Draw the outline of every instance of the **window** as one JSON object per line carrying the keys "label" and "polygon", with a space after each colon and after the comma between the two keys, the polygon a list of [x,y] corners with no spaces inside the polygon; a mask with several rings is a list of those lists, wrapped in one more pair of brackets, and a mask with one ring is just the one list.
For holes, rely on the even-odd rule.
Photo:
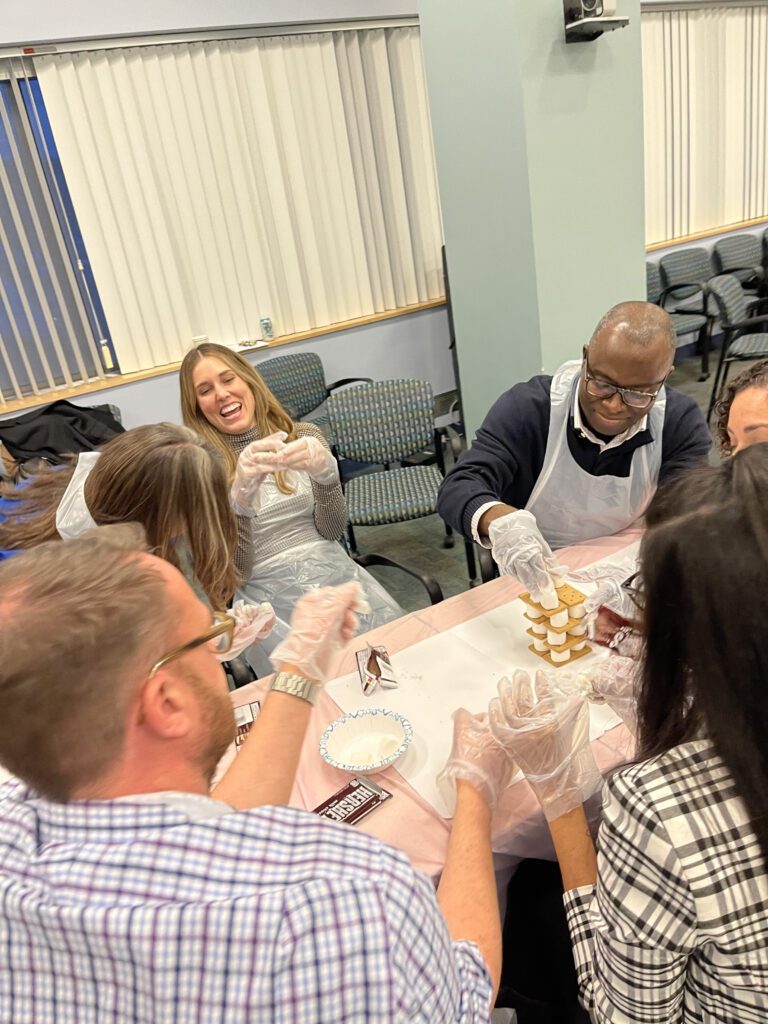
{"label": "window", "polygon": [[642,11],[643,80],[645,129],[646,242],[650,244],[768,216],[768,7],[725,4],[694,9]]}
{"label": "window", "polygon": [[87,258],[52,140],[46,145],[47,122],[35,81],[12,74],[0,81],[0,394],[1,404],[103,376],[114,363],[105,327],[99,322],[98,306],[94,307],[87,281]]}
{"label": "window", "polygon": [[268,316],[276,336],[303,331],[442,297],[440,214],[419,37],[416,27],[395,27],[107,49],[36,57],[35,67],[123,373],[176,362],[200,336],[227,343],[261,337],[260,320]]}

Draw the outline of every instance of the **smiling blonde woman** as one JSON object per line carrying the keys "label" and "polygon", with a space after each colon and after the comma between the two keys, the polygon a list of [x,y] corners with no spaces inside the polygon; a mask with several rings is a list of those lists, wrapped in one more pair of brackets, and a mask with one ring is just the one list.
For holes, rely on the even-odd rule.
{"label": "smiling blonde woman", "polygon": [[[358,580],[371,610],[360,616],[362,632],[401,616],[404,612],[383,587],[349,557],[338,542],[346,526],[346,507],[335,460],[321,431],[311,423],[294,423],[253,367],[243,358],[220,344],[205,343],[187,353],[179,372],[183,421],[223,453],[229,470],[240,535],[236,563],[245,581],[237,593],[252,602],[270,601],[282,622],[287,622],[298,598],[313,588]],[[270,651],[283,634],[279,623],[263,650]]]}

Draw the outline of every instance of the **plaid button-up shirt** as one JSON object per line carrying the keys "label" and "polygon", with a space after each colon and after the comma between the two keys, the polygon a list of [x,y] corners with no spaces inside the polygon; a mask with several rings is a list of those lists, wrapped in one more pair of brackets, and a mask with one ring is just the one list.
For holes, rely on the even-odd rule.
{"label": "plaid button-up shirt", "polygon": [[285,807],[220,813],[221,805],[199,797],[199,812],[188,813],[184,801],[121,800],[60,805],[42,799],[14,780],[0,788],[0,1021],[4,1024],[226,1024],[340,1024],[344,1022],[488,1022],[492,985],[477,947],[451,941],[429,880],[414,870],[404,855],[364,834]]}
{"label": "plaid button-up shirt", "polygon": [[565,901],[582,996],[596,1024],[694,1024],[765,1024],[768,1020],[768,872],[744,804],[737,794],[730,774],[707,740],[685,743],[652,760],[620,771],[607,783],[598,846],[598,884],[566,892]]}

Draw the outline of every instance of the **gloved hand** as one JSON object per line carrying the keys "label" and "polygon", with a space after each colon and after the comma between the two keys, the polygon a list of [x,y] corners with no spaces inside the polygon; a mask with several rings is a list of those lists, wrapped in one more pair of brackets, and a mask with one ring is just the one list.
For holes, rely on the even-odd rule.
{"label": "gloved hand", "polygon": [[285,445],[279,452],[275,458],[275,468],[279,470],[297,470],[307,472],[310,477],[318,483],[327,486],[339,481],[338,465],[331,452],[315,437],[303,437]]}
{"label": "gloved hand", "polygon": [[276,620],[276,615],[270,603],[266,602],[258,604],[252,604],[240,599],[234,603],[228,613],[235,621],[235,626],[232,644],[229,650],[225,653],[216,655],[220,661],[228,661],[238,656],[248,647],[265,639],[270,633]]}
{"label": "gloved hand", "polygon": [[324,683],[328,679],[340,650],[356,634],[358,627],[357,612],[364,613],[370,610],[358,583],[351,581],[338,587],[319,588],[304,595],[296,602],[291,618],[290,631],[284,640],[278,644],[270,656],[273,665],[288,663],[309,679]]}
{"label": "gloved hand", "polygon": [[286,447],[284,443],[287,434],[283,431],[278,431],[264,438],[260,438],[247,446],[241,453],[238,459],[230,493],[231,504],[236,514],[251,517],[257,513],[260,505],[259,490],[267,475],[275,470],[275,453]]}
{"label": "gloved hand", "polygon": [[622,583],[630,577],[635,570],[634,566],[597,564],[568,574],[573,581],[595,582],[596,586],[593,592],[587,596],[584,602],[586,612],[592,619],[599,608],[604,605],[630,621],[637,618],[637,609],[626,590],[622,589]]}
{"label": "gloved hand", "polygon": [[516,765],[507,751],[495,740],[490,731],[487,714],[473,715],[464,708],[458,708],[453,714],[454,731],[452,749],[446,764],[437,777],[438,786],[450,808],[453,816],[456,800],[456,782],[460,779],[470,782],[481,794],[492,809],[501,792],[506,788],[516,771]]}
{"label": "gloved hand", "polygon": [[590,676],[594,692],[601,697],[622,720],[633,735],[637,734],[637,719],[636,686],[640,664],[634,659],[617,655],[608,655]]}
{"label": "gloved hand", "polygon": [[591,753],[589,738],[589,708],[583,696],[564,693],[550,676],[555,674],[542,670],[536,673],[535,690],[526,671],[517,670],[511,681],[505,677],[498,684],[498,696],[491,701],[489,708],[490,731],[517,762],[537,796],[547,819],[552,821],[586,801],[600,786],[602,781]]}
{"label": "gloved hand", "polygon": [[561,585],[567,570],[558,564],[548,544],[538,529],[535,517],[527,510],[517,510],[490,522],[489,537],[492,547],[492,554],[502,574],[516,577],[526,588],[534,600],[548,599],[550,603],[555,597],[555,587]]}

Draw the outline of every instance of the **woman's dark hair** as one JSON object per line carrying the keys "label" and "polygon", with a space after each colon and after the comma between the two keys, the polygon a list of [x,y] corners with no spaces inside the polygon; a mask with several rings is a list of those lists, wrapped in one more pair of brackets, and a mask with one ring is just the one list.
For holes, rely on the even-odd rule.
{"label": "woman's dark hair", "polygon": [[681,743],[707,735],[726,765],[749,812],[766,864],[768,859],[768,649],[766,642],[768,601],[768,443],[748,447],[722,465],[682,475],[660,491],[647,512],[648,529],[641,546],[646,646],[638,696],[638,758],[645,761]]}
{"label": "woman's dark hair", "polygon": [[715,430],[715,436],[719,447],[724,454],[730,454],[730,441],[728,433],[728,424],[731,408],[734,400],[739,393],[752,387],[768,389],[768,359],[762,359],[738,374],[723,390],[715,406],[716,419]]}

